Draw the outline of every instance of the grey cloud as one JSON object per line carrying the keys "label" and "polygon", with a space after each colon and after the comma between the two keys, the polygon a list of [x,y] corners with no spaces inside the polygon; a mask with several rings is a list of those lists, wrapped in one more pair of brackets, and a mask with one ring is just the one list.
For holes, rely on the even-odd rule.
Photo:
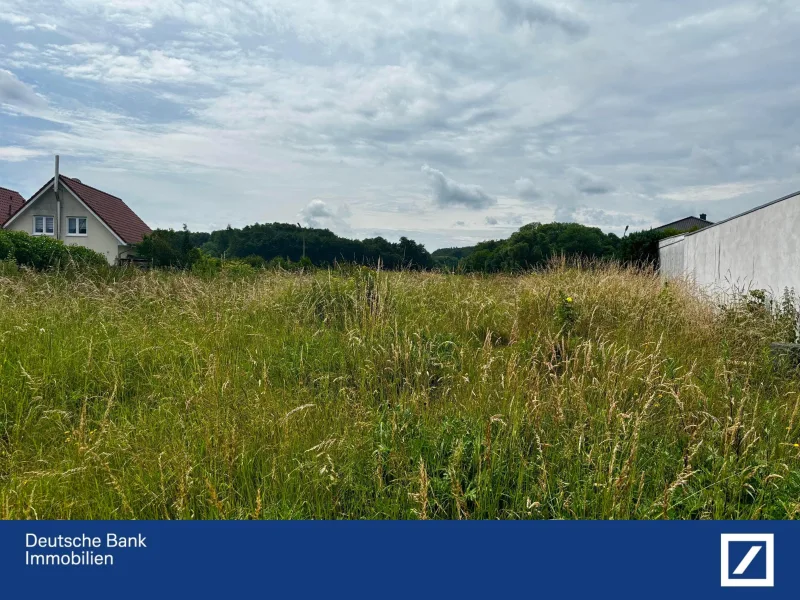
{"label": "grey cloud", "polygon": [[515,187],[518,194],[522,199],[529,200],[536,200],[541,198],[542,194],[531,179],[527,178],[521,178],[515,181]]}
{"label": "grey cloud", "polygon": [[514,227],[519,227],[527,222],[531,222],[537,220],[534,218],[527,218],[520,214],[506,213],[499,216],[487,216],[485,219],[485,224],[489,226]]}
{"label": "grey cloud", "polygon": [[[247,11],[229,11],[226,3],[196,0],[188,10],[170,1],[113,3],[96,0],[62,3],[51,0],[0,0],[6,14],[23,14],[33,25],[57,15],[59,31],[82,45],[21,47],[14,42],[35,41],[10,27],[0,64],[47,89],[55,125],[15,123],[10,155],[20,156],[20,149],[50,153],[54,147],[102,167],[138,172],[143,197],[165,197],[165,187],[154,179],[153,172],[168,171],[189,188],[202,176],[208,185],[191,187],[198,202],[206,201],[210,221],[229,211],[242,225],[264,217],[291,222],[311,198],[324,198],[326,214],[311,219],[340,228],[343,199],[357,207],[357,225],[367,231],[390,222],[397,230],[428,231],[445,245],[493,230],[478,217],[456,232],[443,225],[464,217],[459,207],[495,203],[484,190],[506,190],[491,215],[506,227],[505,210],[525,213],[525,222],[551,219],[613,222],[621,214],[657,221],[664,210],[678,217],[707,211],[713,221],[800,188],[800,137],[797,36],[800,14],[792,2],[589,2],[585,0],[486,0],[470,2],[433,1],[406,12],[396,3],[384,3],[380,11],[360,11],[358,3],[315,0],[313,12],[292,0],[249,3]],[[420,197],[417,172],[422,163],[438,167],[427,174],[439,212],[431,217],[431,200]],[[154,207],[154,217],[180,224],[185,205]],[[708,196],[709,189],[753,183],[752,195]],[[150,99],[159,97],[181,109],[165,115]],[[587,177],[569,172],[570,164],[592,173]],[[14,169],[34,169],[34,161],[14,163]],[[0,178],[18,175],[0,163]],[[521,189],[510,186],[521,176],[529,181]],[[219,203],[220,190],[238,201]],[[263,201],[263,180],[269,181],[269,200]],[[261,194],[243,195],[242,188],[262,189]]]}
{"label": "grey cloud", "polygon": [[40,108],[46,105],[45,101],[31,88],[20,80],[11,72],[6,70],[0,69],[0,103],[27,108]]}
{"label": "grey cloud", "polygon": [[575,202],[561,201],[556,204],[554,217],[556,222],[574,222],[575,218],[576,206]]}
{"label": "grey cloud", "polygon": [[530,25],[538,24],[555,26],[572,36],[578,37],[586,35],[589,30],[588,24],[576,14],[563,8],[556,8],[539,2],[528,0],[495,0],[498,8],[508,22],[514,25],[526,23]]}
{"label": "grey cloud", "polygon": [[690,162],[702,169],[718,169],[722,167],[720,160],[716,154],[709,149],[694,145],[691,150],[690,155]]}
{"label": "grey cloud", "polygon": [[335,216],[339,219],[346,219],[352,216],[352,209],[348,203],[342,203],[338,208]]}
{"label": "grey cloud", "polygon": [[347,229],[346,224],[343,219],[350,215],[350,210],[348,205],[342,205],[338,210],[334,211],[323,201],[319,199],[314,199],[297,214],[307,226],[315,228],[329,226],[336,226],[337,230]]}
{"label": "grey cloud", "polygon": [[573,180],[575,188],[582,193],[589,195],[602,195],[610,193],[616,189],[614,185],[601,177],[592,174],[580,169],[574,168],[570,170]]}
{"label": "grey cloud", "polygon": [[439,170],[424,165],[421,171],[427,176],[433,192],[434,205],[442,208],[454,206],[461,206],[475,210],[483,209],[495,205],[497,200],[489,196],[480,186],[460,183],[448,178]]}
{"label": "grey cloud", "polygon": [[626,226],[630,226],[634,228],[646,225],[650,222],[649,220],[633,214],[614,212],[596,208],[581,207],[576,213],[582,223],[591,226],[596,226],[608,227],[614,229],[622,229]]}

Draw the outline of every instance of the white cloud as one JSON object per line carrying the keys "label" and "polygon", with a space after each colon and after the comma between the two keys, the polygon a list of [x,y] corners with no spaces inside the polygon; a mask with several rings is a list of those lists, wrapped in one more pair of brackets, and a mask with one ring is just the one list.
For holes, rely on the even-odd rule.
{"label": "white cloud", "polygon": [[351,214],[351,210],[348,204],[344,203],[335,210],[331,209],[326,202],[319,199],[314,199],[303,208],[298,215],[302,222],[309,227],[316,228],[329,228],[334,230],[339,234],[346,234],[351,230],[346,220]]}
{"label": "white cloud", "polygon": [[320,225],[320,221],[326,219],[331,219],[335,217],[335,213],[328,208],[324,201],[317,199],[314,199],[299,213],[309,227],[317,227]]}
{"label": "white cloud", "polygon": [[[524,222],[554,218],[615,225],[618,219],[655,221],[664,215],[696,208],[722,218],[749,202],[754,205],[800,187],[797,147],[800,56],[793,50],[800,14],[792,3],[709,0],[701,6],[688,0],[599,3],[582,0],[389,0],[225,1],[129,0],[0,0],[3,37],[0,50],[0,128],[5,155],[31,159],[0,166],[0,177],[29,181],[33,192],[50,173],[34,154],[60,152],[66,169],[103,185],[125,180],[130,198],[151,222],[175,226],[191,220],[204,227],[279,220],[294,222],[315,197],[334,215],[313,217],[326,226],[368,235],[377,230],[402,232],[438,243],[477,239],[515,225],[504,214]],[[489,207],[497,224],[469,217],[469,211]],[[435,165],[424,171],[429,189],[422,188],[418,170],[421,164]],[[453,234],[446,225],[462,220],[466,225]]]}
{"label": "white cloud", "polygon": [[22,25],[26,25],[30,22],[29,18],[22,15],[11,13],[0,13],[0,22],[4,22],[13,25],[17,26]]}
{"label": "white cloud", "polygon": [[163,50],[141,49],[125,55],[118,47],[102,43],[79,43],[66,45],[51,45],[38,58],[29,46],[18,46],[28,52],[29,59],[23,63],[28,68],[46,68],[61,73],[71,78],[93,80],[110,83],[120,83],[133,84],[138,83],[149,84],[157,82],[168,83],[182,82],[191,79],[203,79],[194,70],[189,60],[168,55]]}
{"label": "white cloud", "polygon": [[41,107],[46,104],[43,98],[36,93],[30,86],[24,83],[13,73],[7,70],[0,69],[0,104],[6,104],[21,107]]}
{"label": "white cloud", "polygon": [[0,146],[0,161],[11,162],[19,162],[45,155],[43,151],[36,150],[13,146]]}
{"label": "white cloud", "polygon": [[423,165],[422,170],[428,178],[433,194],[433,200],[435,205],[442,208],[456,206],[477,210],[495,205],[497,201],[486,193],[480,186],[472,184],[462,184],[448,178],[439,170]]}

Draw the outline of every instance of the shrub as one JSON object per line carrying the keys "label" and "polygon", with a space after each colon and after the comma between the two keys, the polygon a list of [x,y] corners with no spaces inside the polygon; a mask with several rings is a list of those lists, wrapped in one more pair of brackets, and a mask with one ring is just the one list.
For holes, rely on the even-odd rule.
{"label": "shrub", "polygon": [[255,269],[265,268],[267,265],[267,261],[262,257],[258,255],[249,255],[240,260],[242,261]]}
{"label": "shrub", "polygon": [[191,268],[192,273],[203,278],[210,278],[221,274],[234,277],[248,277],[256,274],[256,269],[249,262],[240,259],[230,260],[226,261],[209,255],[203,251],[195,249],[196,255],[193,260]]}
{"label": "shrub", "polygon": [[222,271],[225,275],[235,277],[249,277],[256,274],[256,269],[249,264],[240,260],[223,261],[222,267]]}
{"label": "shrub", "polygon": [[83,246],[78,246],[64,245],[67,255],[70,261],[80,266],[101,267],[109,266],[104,256],[97,252]]}
{"label": "shrub", "polygon": [[192,261],[191,270],[193,274],[203,277],[210,277],[219,273],[221,269],[222,265],[221,259],[210,256],[203,251],[197,250],[197,254]]}
{"label": "shrub", "polygon": [[659,267],[659,244],[660,240],[679,234],[677,230],[669,229],[667,230],[647,230],[632,233],[620,240],[616,255],[617,259],[624,263],[642,267]]}
{"label": "shrub", "polygon": [[65,268],[70,265],[74,265],[95,267],[106,266],[107,262],[104,256],[90,249],[80,246],[67,246],[62,241],[46,236],[32,236],[24,232],[0,230],[0,256],[12,259],[19,265],[41,270],[49,268]]}

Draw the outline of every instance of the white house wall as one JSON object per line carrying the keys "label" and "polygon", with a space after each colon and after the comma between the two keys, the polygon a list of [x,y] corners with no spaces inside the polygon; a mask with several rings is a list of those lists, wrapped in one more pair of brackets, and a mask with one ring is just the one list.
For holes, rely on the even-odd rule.
{"label": "white house wall", "polygon": [[661,273],[665,278],[686,277],[701,288],[724,292],[748,289],[765,289],[779,296],[787,288],[800,294],[800,195],[769,205],[716,225],[688,234],[662,240],[660,244]]}
{"label": "white house wall", "polygon": [[[105,256],[110,264],[114,264],[119,254],[127,249],[127,246],[120,246],[118,240],[108,229],[104,224],[95,217],[78,201],[74,198],[70,192],[62,187],[60,191],[61,205],[60,239],[67,245],[77,245],[89,248]],[[55,194],[52,188],[42,194],[34,203],[29,206],[10,223],[6,225],[6,229],[26,232],[33,235],[34,215],[56,217],[57,211]],[[70,236],[67,232],[67,217],[87,217],[87,236]]]}

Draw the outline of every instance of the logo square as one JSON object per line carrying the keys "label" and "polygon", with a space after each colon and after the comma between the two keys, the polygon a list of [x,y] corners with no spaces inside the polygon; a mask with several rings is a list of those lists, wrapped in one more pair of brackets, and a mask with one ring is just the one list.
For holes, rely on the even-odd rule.
{"label": "logo square", "polygon": [[774,534],[721,534],[721,587],[774,587]]}

